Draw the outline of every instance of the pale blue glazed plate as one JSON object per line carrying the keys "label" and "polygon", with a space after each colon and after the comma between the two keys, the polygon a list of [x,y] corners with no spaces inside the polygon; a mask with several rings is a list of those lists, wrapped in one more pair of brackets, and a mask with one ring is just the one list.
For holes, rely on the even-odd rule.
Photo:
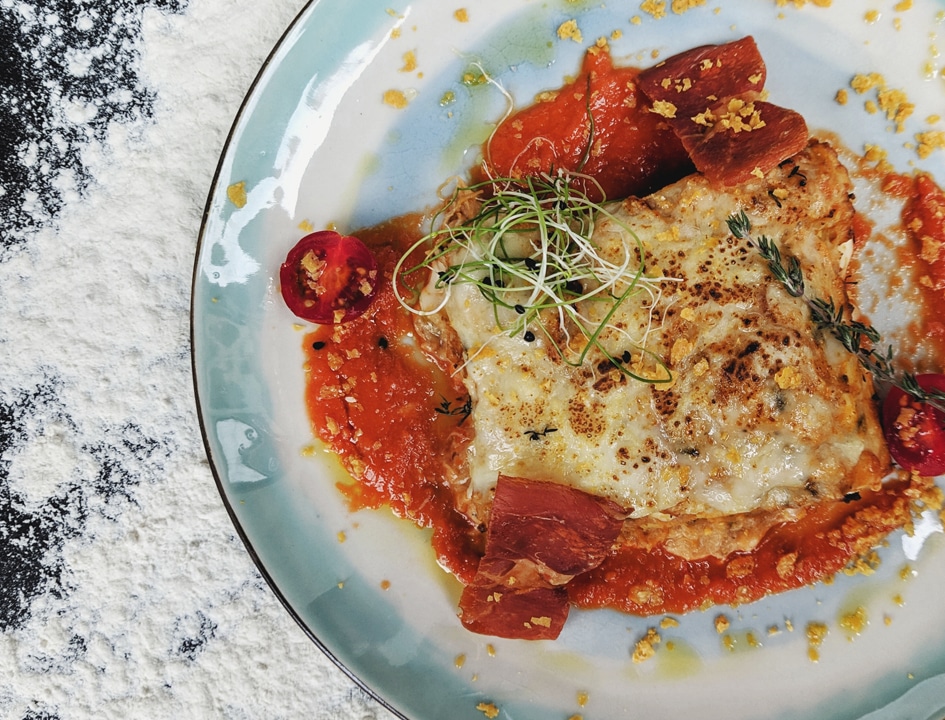
{"label": "pale blue glazed plate", "polygon": [[[914,133],[945,126],[929,117],[945,108],[945,80],[937,50],[945,3],[921,0],[898,12],[890,0],[863,5],[835,0],[832,8],[779,6],[774,0],[720,0],[657,20],[634,3],[506,0],[468,2],[468,22],[453,14],[463,6],[439,0],[320,0],[301,13],[261,71],[234,125],[210,194],[195,264],[192,323],[195,384],[207,449],[224,502],[255,561],[287,609],[319,646],[394,712],[411,720],[482,719],[484,702],[509,720],[660,718],[937,720],[945,716],[945,541],[938,519],[930,517],[918,539],[893,536],[875,575],[850,577],[738,608],[721,608],[677,618],[678,626],[659,628],[662,642],[647,663],[632,663],[633,645],[660,621],[604,612],[574,612],[559,641],[535,643],[489,639],[466,633],[454,614],[460,586],[436,566],[426,533],[381,511],[349,513],[334,485],[341,472],[328,454],[315,446],[303,402],[302,340],[305,330],[280,303],[276,279],[278,266],[307,224],[349,230],[434,204],[438,185],[476,161],[476,149],[505,109],[503,95],[491,84],[465,84],[463,75],[485,71],[522,104],[576,72],[586,46],[606,36],[618,63],[645,65],[692,46],[754,35],[768,64],[771,101],[802,111],[812,128],[826,128],[855,150],[870,142],[884,146],[900,170],[923,167],[945,183],[945,150],[919,161],[914,148]],[[882,72],[890,86],[904,89],[917,107],[903,134],[893,134],[882,114],[869,114],[854,92],[845,106],[834,100],[855,73]],[[813,621],[829,628],[816,663],[810,659],[806,627]],[[862,607],[869,622],[858,633],[842,628],[841,617]],[[557,27],[575,19],[583,41],[558,38]],[[227,189],[244,182],[247,203],[234,203]],[[722,612],[732,621],[728,632],[717,633],[714,619]],[[400,109],[382,99],[391,89],[408,102]],[[417,66],[407,70],[406,53],[413,52]],[[880,12],[871,23],[864,15],[871,7]]]}

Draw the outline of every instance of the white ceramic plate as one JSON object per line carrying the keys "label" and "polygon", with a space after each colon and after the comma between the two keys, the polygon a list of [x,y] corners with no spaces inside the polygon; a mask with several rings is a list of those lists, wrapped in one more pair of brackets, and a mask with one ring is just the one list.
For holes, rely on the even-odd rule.
{"label": "white ceramic plate", "polygon": [[[907,143],[945,106],[945,79],[936,49],[945,3],[925,0],[898,12],[890,0],[869,5],[836,0],[832,8],[779,6],[774,0],[720,0],[657,20],[634,3],[515,0],[477,0],[466,5],[467,23],[455,17],[461,5],[437,0],[320,0],[304,9],[262,70],[235,123],[211,191],[195,267],[193,302],[193,354],[198,403],[208,451],[224,501],[257,564],[289,611],[320,646],[396,713],[415,720],[483,718],[479,703],[491,703],[508,719],[692,717],[715,718],[939,719],[945,714],[945,556],[940,524],[929,522],[926,543],[894,535],[875,576],[848,577],[746,606],[690,614],[660,632],[664,641],[648,663],[631,662],[632,646],[656,621],[604,611],[573,612],[559,641],[533,643],[482,638],[464,631],[454,614],[460,586],[437,567],[425,533],[382,512],[349,513],[333,485],[339,471],[329,454],[303,452],[313,444],[303,401],[302,331],[278,298],[276,269],[307,223],[349,230],[431,205],[440,182],[474,163],[478,146],[505,108],[495,86],[464,86],[463,74],[478,63],[522,104],[576,72],[586,46],[606,35],[617,63],[644,65],[690,47],[754,35],[767,62],[772,101],[801,111],[813,128],[829,128],[855,149],[867,142],[883,145],[899,168],[924,167],[945,183],[945,150],[920,163]],[[882,72],[890,86],[904,89],[917,106],[904,134],[892,134],[884,117],[865,112],[861,95],[840,106],[834,94],[860,72]],[[818,662],[811,662],[805,629],[813,621],[829,627]],[[843,630],[839,618],[857,607],[865,608],[869,624],[858,634]],[[556,28],[575,19],[584,41],[558,39]],[[400,110],[381,101],[386,90],[402,91],[409,104]],[[234,205],[226,190],[245,182],[246,204]],[[720,611],[732,620],[724,637],[713,624]],[[417,68],[405,71],[405,53],[415,52]],[[868,8],[880,11],[872,23],[865,18]]]}

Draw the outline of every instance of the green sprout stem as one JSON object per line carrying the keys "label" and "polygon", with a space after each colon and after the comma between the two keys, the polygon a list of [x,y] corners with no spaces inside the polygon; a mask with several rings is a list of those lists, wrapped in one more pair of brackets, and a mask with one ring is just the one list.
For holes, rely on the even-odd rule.
{"label": "green sprout stem", "polygon": [[[493,179],[455,190],[451,199],[433,219],[430,232],[408,249],[395,268],[395,291],[402,306],[417,314],[435,314],[444,309],[453,286],[472,283],[492,305],[496,324],[505,334],[529,337],[540,331],[553,345],[564,362],[576,367],[584,363],[593,347],[599,350],[622,374],[647,383],[668,383],[673,378],[664,361],[646,347],[646,337],[634,338],[611,322],[619,307],[636,294],[653,310],[662,293],[661,285],[674,279],[646,274],[642,242],[625,223],[574,186],[575,174],[561,173],[518,179]],[[602,218],[618,224],[632,240],[620,258],[604,257],[591,239]],[[401,284],[416,297],[433,271],[436,289],[444,291],[439,306],[423,310],[400,293]],[[447,220],[443,213],[470,193],[478,194],[475,216],[455,222]],[[628,351],[634,357],[646,356],[662,370],[657,379],[634,372],[626,360]],[[609,328],[628,344],[615,356],[603,346],[602,335]],[[573,331],[583,336],[583,347],[576,361],[565,352]],[[421,262],[408,267],[408,258],[425,249]],[[564,333],[565,342],[554,341],[555,331]],[[600,321],[587,316],[592,307]]]}

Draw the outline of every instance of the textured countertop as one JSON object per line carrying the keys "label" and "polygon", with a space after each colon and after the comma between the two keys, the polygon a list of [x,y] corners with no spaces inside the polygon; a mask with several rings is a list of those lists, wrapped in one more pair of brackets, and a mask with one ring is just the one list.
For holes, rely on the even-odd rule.
{"label": "textured countertop", "polygon": [[0,413],[0,718],[382,718],[391,716],[330,662],[293,621],[257,572],[223,508],[205,456],[194,405],[188,329],[191,275],[201,212],[228,128],[258,68],[283,31],[304,5],[303,0],[0,0]]}

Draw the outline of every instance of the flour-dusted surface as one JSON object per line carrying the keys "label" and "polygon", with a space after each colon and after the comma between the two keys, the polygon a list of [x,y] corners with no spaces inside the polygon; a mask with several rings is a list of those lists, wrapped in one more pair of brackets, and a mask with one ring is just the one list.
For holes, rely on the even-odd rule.
{"label": "flour-dusted surface", "polygon": [[254,568],[222,506],[205,457],[194,409],[188,331],[190,281],[201,212],[228,128],[261,62],[303,5],[302,0],[23,0],[0,0],[0,379],[0,718],[386,718],[391,716],[330,662],[291,619]]}

